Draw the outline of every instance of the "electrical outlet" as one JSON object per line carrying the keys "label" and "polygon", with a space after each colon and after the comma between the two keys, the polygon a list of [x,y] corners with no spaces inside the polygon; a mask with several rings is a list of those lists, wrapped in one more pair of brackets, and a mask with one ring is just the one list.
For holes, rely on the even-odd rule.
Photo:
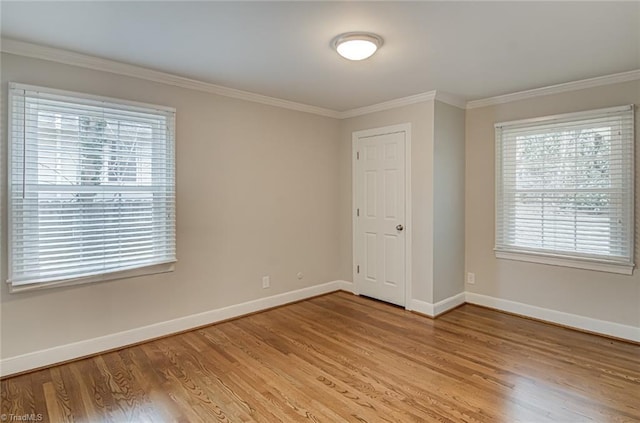
{"label": "electrical outlet", "polygon": [[264,275],[262,279],[262,285],[263,289],[266,289],[270,287],[270,276],[268,275]]}
{"label": "electrical outlet", "polygon": [[475,284],[475,273],[468,272],[467,275],[467,284]]}

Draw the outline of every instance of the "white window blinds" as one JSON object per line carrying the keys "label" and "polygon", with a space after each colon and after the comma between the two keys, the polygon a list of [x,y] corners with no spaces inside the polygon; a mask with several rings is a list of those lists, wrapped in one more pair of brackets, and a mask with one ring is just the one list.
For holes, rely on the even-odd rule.
{"label": "white window blinds", "polygon": [[163,107],[143,105],[19,84],[10,83],[9,139],[9,283],[15,286],[60,281],[67,281],[141,268],[175,261],[174,117],[175,110]]}
{"label": "white window blinds", "polygon": [[595,269],[630,273],[633,267],[634,217],[633,157],[634,153],[633,106],[620,107],[514,122],[496,124],[496,255],[501,258],[501,253],[520,253],[572,260],[573,264],[550,262],[575,267],[586,267],[577,263],[603,263],[609,267]]}

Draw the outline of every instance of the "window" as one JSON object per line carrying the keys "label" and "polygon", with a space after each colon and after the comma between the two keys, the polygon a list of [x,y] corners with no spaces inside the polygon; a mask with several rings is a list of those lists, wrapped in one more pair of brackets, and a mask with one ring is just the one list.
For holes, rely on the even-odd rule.
{"label": "window", "polygon": [[9,140],[9,282],[13,290],[125,277],[171,270],[175,257],[174,110],[164,107],[144,105],[20,84],[10,83]]}
{"label": "window", "polygon": [[496,124],[496,257],[629,274],[633,271],[634,213],[633,161],[634,153],[633,106],[620,107],[534,119]]}

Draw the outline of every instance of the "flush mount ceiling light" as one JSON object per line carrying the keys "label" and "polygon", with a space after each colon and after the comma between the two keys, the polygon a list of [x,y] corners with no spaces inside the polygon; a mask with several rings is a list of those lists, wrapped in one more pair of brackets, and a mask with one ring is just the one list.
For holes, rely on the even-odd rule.
{"label": "flush mount ceiling light", "polygon": [[341,56],[347,59],[356,61],[365,59],[373,55],[379,47],[381,47],[383,43],[383,39],[379,36],[373,33],[357,32],[349,32],[337,36],[333,41],[333,46]]}

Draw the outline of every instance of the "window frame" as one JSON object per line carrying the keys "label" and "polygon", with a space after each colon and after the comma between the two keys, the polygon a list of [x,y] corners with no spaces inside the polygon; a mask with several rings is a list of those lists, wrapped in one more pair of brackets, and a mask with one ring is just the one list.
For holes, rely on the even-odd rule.
{"label": "window frame", "polygon": [[[172,107],[72,91],[12,82],[8,82],[7,133],[7,224],[7,254],[8,264],[7,283],[11,293],[91,283],[171,272],[175,270],[175,264],[177,260],[177,241],[175,235],[173,239],[173,247],[176,254],[172,260],[120,270],[115,270],[87,276],[73,277],[50,281],[12,284],[13,228],[14,210],[12,190],[14,129],[13,114],[15,90],[34,91],[71,98],[86,102],[105,103],[124,107],[131,111],[138,110],[148,112],[153,109],[166,115],[167,123],[167,148],[171,156],[171,164],[167,171],[171,173],[173,200],[175,205],[176,191],[176,163],[175,159],[176,131],[175,121],[176,109]],[[176,217],[175,206],[172,215],[173,226],[175,227]],[[26,136],[25,130],[23,126],[22,137]]]}
{"label": "window frame", "polygon": [[[629,275],[633,273],[634,266],[635,228],[635,193],[634,189],[635,169],[634,155],[635,141],[635,113],[634,104],[630,105],[540,117],[496,123],[494,127],[495,131],[495,182],[494,251],[496,258],[599,271]],[[504,241],[509,235],[508,225],[515,226],[511,220],[500,216],[509,215],[504,209],[508,206],[503,203],[505,182],[504,169],[505,148],[502,130],[506,127],[511,128],[517,127],[530,129],[534,132],[537,127],[554,123],[570,125],[579,121],[605,116],[608,114],[629,112],[631,116],[631,126],[629,130],[630,142],[628,146],[631,151],[626,167],[623,163],[620,172],[627,177],[629,195],[626,203],[615,211],[628,215],[628,220],[626,235],[629,242],[629,253],[624,262],[621,260],[607,259],[605,255],[572,254],[565,251],[557,250],[541,251],[523,246],[507,245]],[[514,154],[513,159],[510,163],[515,164],[517,160]],[[502,242],[499,242],[500,236],[499,231],[502,231]]]}

